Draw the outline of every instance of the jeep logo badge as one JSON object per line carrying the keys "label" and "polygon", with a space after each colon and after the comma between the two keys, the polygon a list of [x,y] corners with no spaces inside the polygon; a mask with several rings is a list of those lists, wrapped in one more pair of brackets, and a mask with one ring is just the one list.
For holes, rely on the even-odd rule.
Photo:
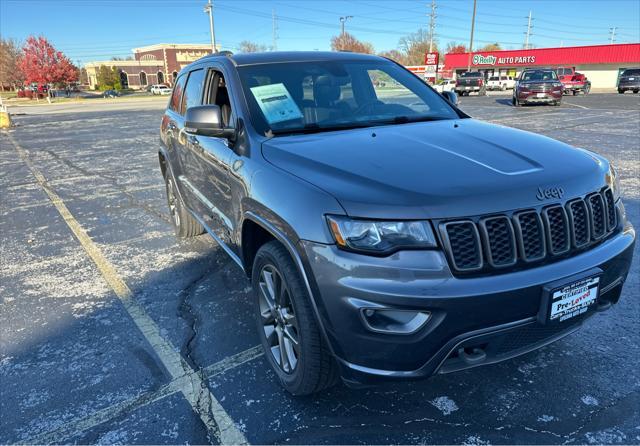
{"label": "jeep logo badge", "polygon": [[556,187],[544,188],[538,187],[536,198],[539,200],[551,199],[552,198],[561,199],[564,194],[564,190],[560,187]]}

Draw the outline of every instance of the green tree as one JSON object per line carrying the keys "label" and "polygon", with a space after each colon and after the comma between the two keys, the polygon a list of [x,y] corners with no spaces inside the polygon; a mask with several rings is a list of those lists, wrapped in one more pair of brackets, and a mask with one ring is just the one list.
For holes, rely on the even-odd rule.
{"label": "green tree", "polygon": [[106,65],[102,65],[98,68],[96,76],[97,84],[99,90],[103,91],[111,89],[119,90],[122,88],[120,82],[119,72],[115,66],[110,67]]}

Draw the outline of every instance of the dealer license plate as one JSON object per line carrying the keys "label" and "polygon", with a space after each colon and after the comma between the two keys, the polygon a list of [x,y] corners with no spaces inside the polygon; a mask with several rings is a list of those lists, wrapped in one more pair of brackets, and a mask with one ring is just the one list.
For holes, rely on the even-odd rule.
{"label": "dealer license plate", "polygon": [[553,321],[561,322],[580,315],[586,312],[590,306],[596,303],[598,296],[600,277],[591,277],[580,280],[557,290],[553,291],[551,301],[551,307],[548,320]]}
{"label": "dealer license plate", "polygon": [[537,93],[536,96],[538,98],[542,98],[546,97],[546,94],[544,93]]}
{"label": "dealer license plate", "polygon": [[468,86],[467,87],[466,85],[465,90],[469,90],[473,87]]}

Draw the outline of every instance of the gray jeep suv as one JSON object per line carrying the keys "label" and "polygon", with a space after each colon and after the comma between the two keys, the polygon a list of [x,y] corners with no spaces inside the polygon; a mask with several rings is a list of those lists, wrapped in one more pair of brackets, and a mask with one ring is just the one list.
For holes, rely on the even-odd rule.
{"label": "gray jeep suv", "polygon": [[268,360],[285,388],[294,394],[307,394],[326,388],[340,379],[351,386],[369,385],[381,380],[417,378],[493,363],[531,351],[575,331],[593,312],[605,310],[617,302],[631,263],[635,232],[626,218],[614,168],[601,156],[542,136],[474,120],[457,108],[452,96],[443,97],[403,67],[385,58],[347,53],[272,53],[211,56],[196,61],[180,72],[162,122],[159,158],[176,235],[185,238],[208,232],[249,277],[255,292],[255,322]]}

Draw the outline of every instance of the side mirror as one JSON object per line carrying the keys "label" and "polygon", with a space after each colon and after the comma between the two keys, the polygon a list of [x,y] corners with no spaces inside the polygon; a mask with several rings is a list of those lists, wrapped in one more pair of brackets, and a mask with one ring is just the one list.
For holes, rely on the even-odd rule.
{"label": "side mirror", "polygon": [[235,138],[235,129],[223,126],[221,110],[218,105],[202,105],[188,108],[185,115],[185,120],[184,131],[189,134],[216,137],[230,139]]}
{"label": "side mirror", "polygon": [[443,91],[441,94],[446,100],[455,106],[457,106],[459,102],[458,100],[458,96],[455,92],[451,91]]}

